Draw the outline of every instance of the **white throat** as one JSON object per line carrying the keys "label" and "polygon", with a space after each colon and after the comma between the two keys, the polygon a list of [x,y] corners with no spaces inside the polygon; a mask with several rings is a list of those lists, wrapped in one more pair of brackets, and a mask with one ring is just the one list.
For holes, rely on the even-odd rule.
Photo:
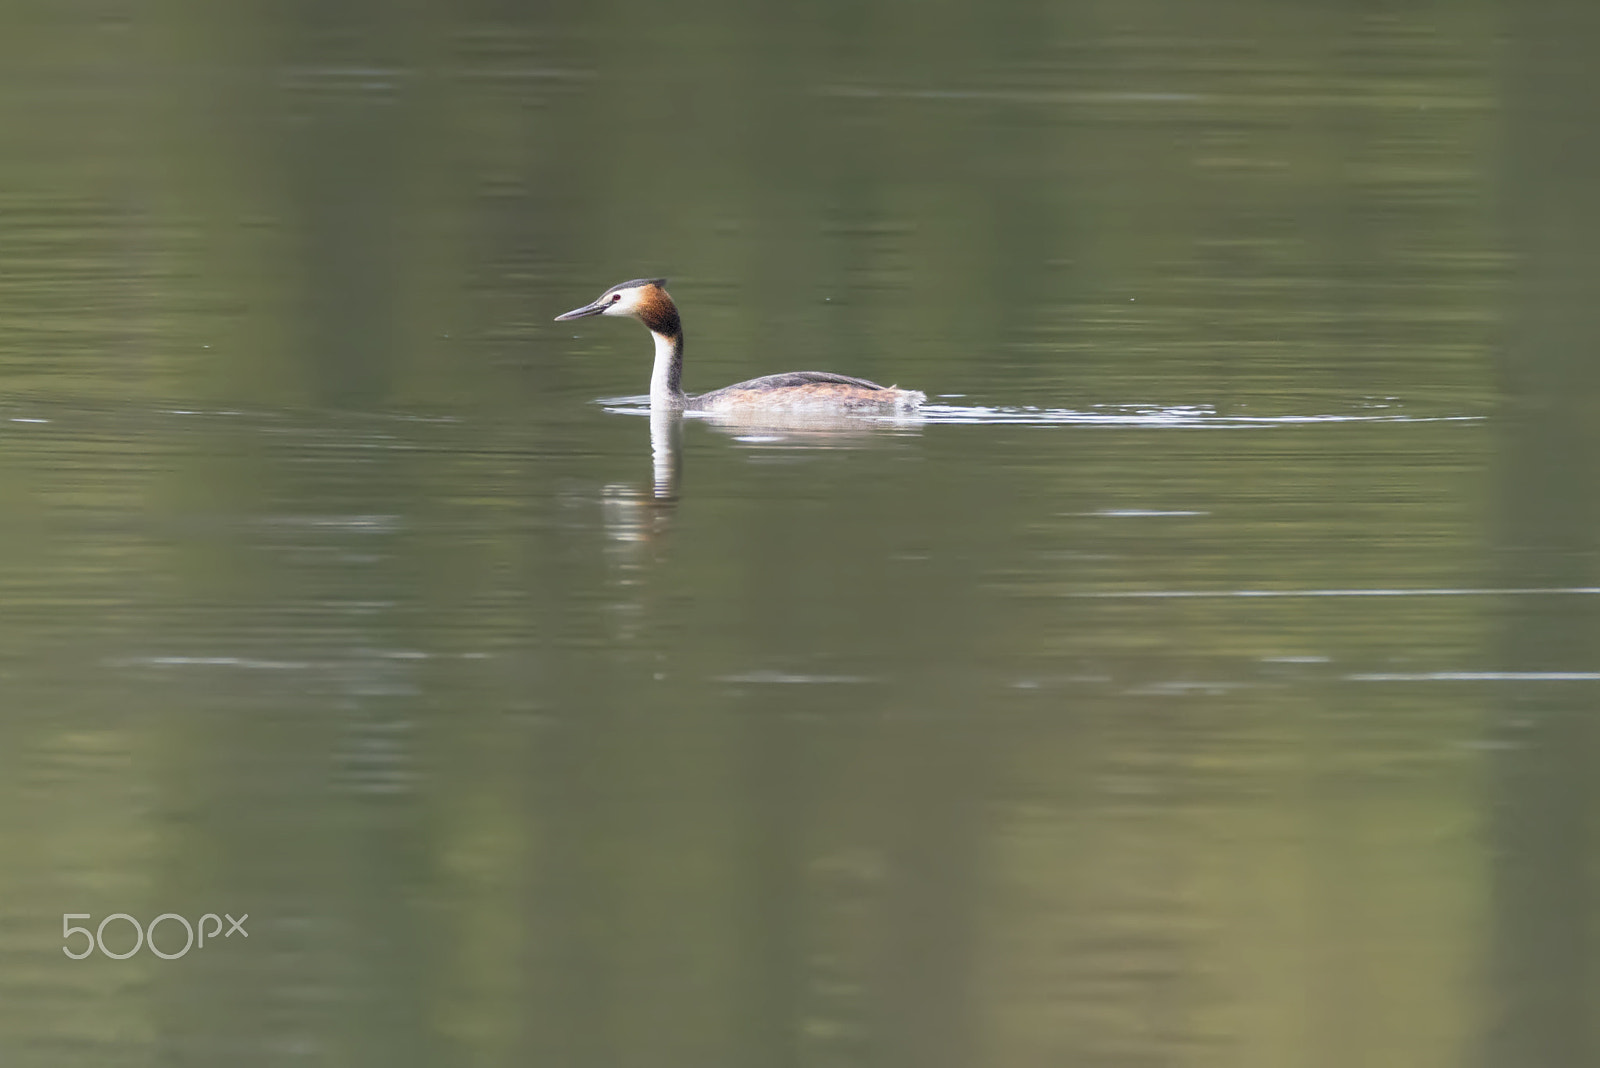
{"label": "white throat", "polygon": [[651,331],[655,349],[654,365],[651,380],[650,395],[652,406],[681,405],[684,395],[681,386],[681,339]]}

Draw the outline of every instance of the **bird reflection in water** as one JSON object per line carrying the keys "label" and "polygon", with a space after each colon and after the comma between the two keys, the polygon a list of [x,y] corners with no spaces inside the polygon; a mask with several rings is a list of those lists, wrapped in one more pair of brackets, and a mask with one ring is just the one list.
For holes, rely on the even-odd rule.
{"label": "bird reflection in water", "polygon": [[649,414],[652,466],[652,480],[648,494],[631,484],[609,484],[602,493],[602,506],[605,528],[611,540],[624,545],[638,547],[653,544],[669,527],[678,502],[682,460],[682,412],[655,407]]}
{"label": "bird reflection in water", "polygon": [[[636,548],[654,544],[669,529],[679,500],[682,471],[682,442],[684,415],[680,410],[656,406],[648,410],[653,474],[648,490],[635,484],[617,483],[605,486],[602,497],[605,528],[612,542]],[[860,447],[885,434],[920,429],[926,420],[915,414],[870,417],[841,413],[785,413],[763,412],[722,414],[699,419],[714,430],[730,435],[741,444],[778,448],[820,449]]]}

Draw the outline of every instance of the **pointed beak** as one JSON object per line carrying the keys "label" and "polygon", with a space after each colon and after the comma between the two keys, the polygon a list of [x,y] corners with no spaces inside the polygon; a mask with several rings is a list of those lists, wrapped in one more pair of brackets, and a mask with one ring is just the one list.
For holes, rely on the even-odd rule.
{"label": "pointed beak", "polygon": [[602,313],[607,305],[603,300],[598,300],[592,303],[557,316],[554,321],[562,321],[573,320],[596,315]]}

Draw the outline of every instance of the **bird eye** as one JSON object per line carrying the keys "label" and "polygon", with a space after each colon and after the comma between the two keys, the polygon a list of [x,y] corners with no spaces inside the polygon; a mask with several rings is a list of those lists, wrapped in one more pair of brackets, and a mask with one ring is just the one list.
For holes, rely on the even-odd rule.
{"label": "bird eye", "polygon": [[611,298],[611,302],[614,303],[620,301],[621,297],[620,293],[618,294],[613,294]]}

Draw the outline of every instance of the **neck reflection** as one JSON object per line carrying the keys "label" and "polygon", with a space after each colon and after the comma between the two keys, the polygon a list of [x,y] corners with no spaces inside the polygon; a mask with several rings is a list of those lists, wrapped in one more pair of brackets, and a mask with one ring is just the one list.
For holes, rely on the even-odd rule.
{"label": "neck reflection", "polygon": [[652,407],[650,414],[650,430],[653,472],[653,492],[657,501],[676,501],[681,467],[682,412],[677,410]]}

